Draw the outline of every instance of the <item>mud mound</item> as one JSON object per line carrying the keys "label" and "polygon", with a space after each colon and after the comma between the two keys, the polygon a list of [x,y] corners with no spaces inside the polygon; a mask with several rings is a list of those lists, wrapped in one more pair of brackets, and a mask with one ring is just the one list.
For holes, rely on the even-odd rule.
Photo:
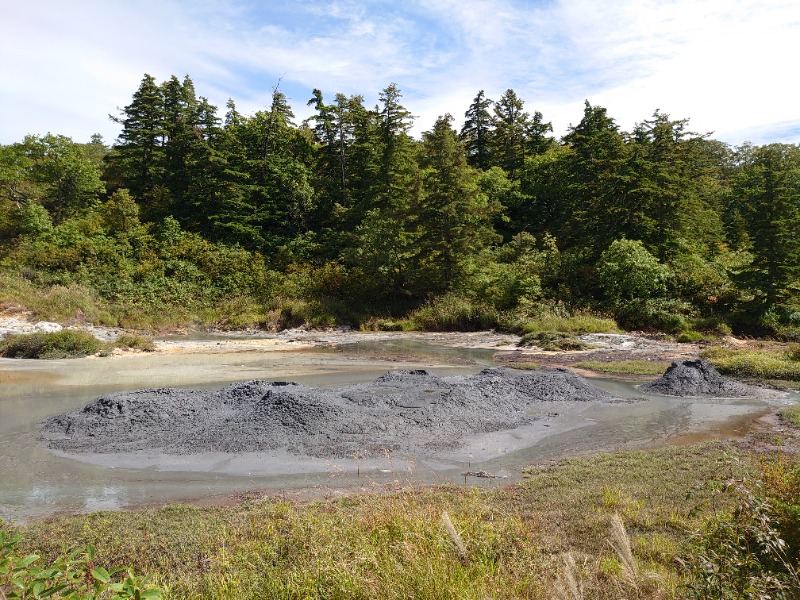
{"label": "mud mound", "polygon": [[159,389],[110,394],[97,399],[82,409],[45,420],[41,435],[51,448],[72,453],[114,453],[146,450],[182,454],[205,452],[239,453],[284,449],[296,454],[319,457],[340,457],[381,452],[457,447],[464,436],[515,428],[535,420],[525,412],[533,404],[547,402],[613,402],[618,400],[570,371],[560,369],[525,372],[489,368],[476,375],[441,378],[422,370],[389,372],[372,382],[334,389],[316,388],[285,382],[248,381],[234,384],[216,392],[191,390]]}
{"label": "mud mound", "polygon": [[739,397],[778,397],[781,393],[744,384],[721,376],[709,361],[699,359],[674,362],[659,379],[641,386],[640,389],[645,392],[663,395],[686,397],[691,396],[724,397],[730,398]]}

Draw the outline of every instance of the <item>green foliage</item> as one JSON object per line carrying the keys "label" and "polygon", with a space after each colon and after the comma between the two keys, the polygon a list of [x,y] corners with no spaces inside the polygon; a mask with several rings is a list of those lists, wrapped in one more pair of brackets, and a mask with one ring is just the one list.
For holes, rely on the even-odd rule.
{"label": "green foliage", "polygon": [[541,305],[537,311],[532,314],[526,314],[515,327],[521,334],[536,333],[547,331],[556,331],[564,333],[580,334],[589,333],[614,333],[619,331],[616,322],[612,319],[586,311],[575,311],[565,310],[564,307]]}
{"label": "green foliage", "polygon": [[523,334],[528,334],[542,332],[558,332],[575,334],[598,333],[612,333],[618,331],[618,326],[613,319],[586,311],[574,311],[566,310],[561,306],[551,306],[543,305],[533,314],[526,314],[517,324],[516,329]]}
{"label": "green foliage", "polygon": [[686,329],[693,313],[692,307],[682,301],[667,299],[648,299],[644,300],[637,300],[621,303],[615,311],[615,316],[622,327],[632,330],[639,330],[658,331],[670,333],[675,333]]}
{"label": "green foliage", "polygon": [[456,294],[448,294],[432,301],[411,313],[409,319],[417,329],[433,331],[471,331],[500,328],[507,324],[504,315],[491,306],[478,304],[466,297]]}
{"label": "green foliage", "polygon": [[70,600],[156,600],[162,597],[161,591],[128,569],[121,567],[108,570],[98,563],[96,550],[92,544],[64,553],[46,566],[39,566],[41,557],[35,554],[21,555],[19,547],[23,539],[0,524],[0,596],[5,600],[30,598],[34,599],[55,597]]}
{"label": "green foliage", "polygon": [[677,336],[676,340],[680,343],[693,343],[701,341],[704,339],[704,335],[700,332],[693,330],[687,330],[682,332]]}
{"label": "green foliage", "polygon": [[616,303],[638,299],[646,299],[662,296],[666,291],[666,283],[670,274],[669,270],[647,251],[642,243],[637,240],[618,239],[614,241],[602,254],[597,268],[602,289],[607,298]]}
{"label": "green foliage", "polygon": [[574,363],[575,367],[606,373],[629,375],[660,375],[670,366],[669,362],[639,360],[619,360],[606,362],[596,361],[582,361]]}
{"label": "green foliage", "polygon": [[0,340],[0,355],[9,358],[30,358],[47,359],[76,358],[93,355],[100,351],[102,344],[99,340],[89,333],[82,331],[65,329],[57,332],[7,335],[5,339]]}
{"label": "green foliage", "polygon": [[[710,331],[697,318],[714,320],[717,334],[728,329],[800,341],[800,148],[786,144],[732,148],[689,131],[687,121],[656,112],[624,133],[604,108],[586,103],[582,118],[557,144],[542,113],[524,111],[525,103],[509,88],[496,103],[479,92],[469,107],[459,136],[446,114],[416,141],[410,135],[413,119],[395,83],[380,90],[378,106],[367,110],[362,96],[337,94],[329,102],[318,89],[312,93],[313,117],[297,125],[286,95],[276,86],[266,109],[244,116],[230,100],[223,120],[188,78],[171,77],[160,83],[147,74],[119,116],[120,136],[109,150],[98,136],[85,145],[57,135],[28,136],[21,143],[0,146],[0,270],[46,295],[59,286],[70,306],[41,309],[71,319],[136,327],[199,323],[247,326],[362,323],[377,315],[395,319],[440,297],[455,295],[500,315],[509,327],[548,306],[593,307],[612,311],[622,326],[640,329]],[[39,302],[19,281],[1,294],[39,313]]]}
{"label": "green foliage", "polygon": [[743,378],[754,378],[764,380],[783,380],[800,381],[800,362],[792,359],[791,354],[783,351],[769,350],[739,350],[721,347],[713,347],[704,351],[701,356],[711,361],[721,373]]}
{"label": "green foliage", "polygon": [[[695,550],[683,561],[687,579],[686,589],[688,598],[721,598],[788,599],[797,598],[800,591],[800,581],[794,556],[800,548],[788,545],[781,532],[780,516],[763,492],[756,487],[743,483],[729,482],[722,487],[722,492],[736,493],[737,505],[732,513],[722,515],[708,526],[695,542]],[[795,514],[789,526],[796,529],[800,522]]]}
{"label": "green foliage", "polygon": [[566,351],[587,350],[595,347],[595,346],[572,336],[561,332],[547,331],[539,331],[537,332],[527,333],[522,336],[519,343],[520,346],[535,346],[547,351]]}
{"label": "green foliage", "polygon": [[140,350],[141,351],[150,352],[155,350],[155,346],[152,338],[140,335],[123,333],[113,343],[113,347],[124,349]]}

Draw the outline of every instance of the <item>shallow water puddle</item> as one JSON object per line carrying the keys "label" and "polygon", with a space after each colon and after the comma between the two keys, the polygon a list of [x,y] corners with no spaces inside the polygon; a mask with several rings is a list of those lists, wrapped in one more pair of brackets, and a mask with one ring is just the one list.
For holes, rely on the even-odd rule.
{"label": "shallow water puddle", "polygon": [[[510,480],[464,477],[463,472],[481,472],[517,478],[526,464],[570,454],[660,444],[727,430],[727,423],[740,423],[761,414],[769,405],[764,401],[742,400],[729,401],[649,397],[646,401],[615,405],[550,403],[535,407],[543,414],[531,425],[509,432],[497,432],[464,440],[464,446],[445,460],[386,454],[383,458],[334,460],[302,459],[283,454],[157,456],[71,457],[48,452],[37,438],[38,424],[44,418],[78,408],[104,393],[153,387],[219,388],[230,382],[249,379],[290,380],[313,386],[341,386],[374,379],[391,369],[425,368],[440,376],[474,373],[491,363],[492,350],[449,347],[411,340],[367,341],[358,344],[286,351],[160,353],[58,361],[24,361],[0,359],[0,519],[22,520],[66,512],[77,512],[202,499],[255,489],[324,491],[350,488],[444,482],[497,485]],[[604,379],[592,382],[619,397],[634,398],[643,396],[631,383]]]}

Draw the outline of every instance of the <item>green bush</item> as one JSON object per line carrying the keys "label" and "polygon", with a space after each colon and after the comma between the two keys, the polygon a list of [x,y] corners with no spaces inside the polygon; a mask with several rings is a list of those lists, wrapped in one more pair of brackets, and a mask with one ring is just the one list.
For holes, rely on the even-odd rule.
{"label": "green bush", "polygon": [[0,355],[9,358],[33,358],[46,359],[77,358],[95,354],[101,350],[103,344],[92,335],[84,331],[70,330],[66,329],[58,332],[9,335],[0,342]]}
{"label": "green bush", "polygon": [[132,334],[121,334],[113,344],[114,347],[118,348],[139,350],[147,352],[155,351],[155,346],[152,338],[144,336]]}
{"label": "green bush", "polygon": [[[797,550],[784,539],[780,520],[785,514],[776,510],[770,503],[769,492],[765,493],[755,485],[728,482],[721,491],[735,493],[739,498],[734,512],[720,515],[695,541],[693,550],[683,562],[687,580],[685,597],[701,599],[714,598],[792,599],[797,597],[800,581],[793,555]],[[796,528],[799,523],[796,514],[791,527]]]}
{"label": "green bush", "polygon": [[720,347],[714,347],[704,351],[700,356],[711,361],[717,370],[721,373],[743,378],[771,379],[800,381],[800,362],[791,359],[786,352],[761,350],[762,351],[746,350],[738,350]]}
{"label": "green bush", "polygon": [[449,294],[438,298],[416,310],[409,317],[415,328],[430,331],[475,331],[507,327],[507,321],[502,313],[493,307],[479,304],[464,296],[456,294]]}
{"label": "green bush", "polygon": [[519,343],[520,346],[536,346],[546,351],[571,351],[592,349],[594,346],[570,335],[558,332],[536,332],[523,335]]}
{"label": "green bush", "polygon": [[693,330],[688,330],[680,333],[676,338],[679,343],[691,343],[698,342],[704,339],[703,334],[697,331]]}
{"label": "green bush", "polygon": [[603,291],[607,298],[616,303],[621,301],[662,296],[666,291],[666,283],[670,275],[669,269],[660,263],[657,258],[650,254],[641,242],[637,240],[620,239],[615,241],[602,253],[598,266],[598,273]]}
{"label": "green bush", "polygon": [[652,299],[642,299],[618,304],[615,313],[616,318],[623,327],[630,330],[647,330],[674,333],[687,329],[689,317],[692,311],[692,307],[686,303],[678,300]]}
{"label": "green bush", "polygon": [[522,335],[541,332],[562,332],[576,334],[617,332],[619,328],[613,319],[586,311],[570,311],[553,307],[547,307],[536,315],[525,317],[516,328]]}
{"label": "green bush", "polygon": [[0,599],[46,598],[53,597],[71,600],[97,600],[104,598],[111,600],[156,600],[162,597],[160,590],[150,585],[143,579],[124,567],[109,570],[98,564],[95,548],[91,545],[66,552],[47,566],[39,566],[41,557],[35,554],[21,555],[18,550],[23,537],[11,533],[0,525]]}

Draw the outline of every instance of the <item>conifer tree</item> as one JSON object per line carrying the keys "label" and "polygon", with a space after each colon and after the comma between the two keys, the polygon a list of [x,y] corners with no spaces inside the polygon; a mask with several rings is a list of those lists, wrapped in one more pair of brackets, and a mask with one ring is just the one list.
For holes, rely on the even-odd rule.
{"label": "conifer tree", "polygon": [[484,90],[480,90],[465,114],[465,120],[460,133],[460,138],[465,148],[468,163],[474,167],[484,170],[489,169],[491,156],[490,147],[490,140],[494,125],[489,109],[492,105],[493,101],[485,97]]}
{"label": "conifer tree", "polygon": [[438,118],[431,130],[424,133],[420,157],[422,172],[422,187],[419,205],[415,212],[418,235],[418,247],[417,262],[421,277],[419,290],[441,293],[451,290],[462,278],[463,265],[497,238],[490,223],[497,207],[489,204],[477,185],[478,172],[467,164],[463,148],[452,125],[454,119],[448,114]]}

